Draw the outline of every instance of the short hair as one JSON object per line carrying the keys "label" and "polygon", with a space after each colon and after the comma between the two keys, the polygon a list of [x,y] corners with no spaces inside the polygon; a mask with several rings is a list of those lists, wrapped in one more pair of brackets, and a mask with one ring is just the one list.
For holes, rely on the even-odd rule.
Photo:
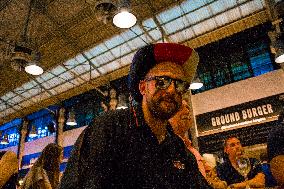
{"label": "short hair", "polygon": [[233,139],[231,138],[235,138],[239,140],[240,139],[236,136],[232,135],[233,136],[228,136],[228,137],[224,139],[223,144],[224,149],[227,145],[228,140]]}

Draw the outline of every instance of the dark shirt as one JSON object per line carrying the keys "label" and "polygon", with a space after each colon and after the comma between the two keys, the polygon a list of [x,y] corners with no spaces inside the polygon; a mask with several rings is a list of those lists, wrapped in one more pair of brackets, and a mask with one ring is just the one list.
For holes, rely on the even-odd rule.
{"label": "dark shirt", "polygon": [[149,127],[144,121],[141,109],[136,113],[137,117],[137,121],[132,119],[133,115],[129,110],[113,111],[97,119],[93,126],[88,127],[76,142],[74,150],[69,160],[60,185],[59,189],[94,188],[182,188],[202,189],[211,188],[200,173],[196,162],[193,155],[185,150],[186,149],[181,139],[173,133],[170,126],[168,126],[168,132],[164,141],[160,145]]}
{"label": "dark shirt", "polygon": [[262,170],[265,175],[265,186],[268,187],[272,187],[277,185],[277,183],[272,174],[270,170],[270,165],[267,163],[262,163]]}
{"label": "dark shirt", "polygon": [[[225,158],[224,163],[221,164],[217,166],[217,175],[222,181],[226,181],[228,185],[234,184],[235,183],[239,183],[245,181],[245,179],[231,164],[231,163],[228,158]],[[262,170],[260,162],[256,159],[252,158],[250,158],[251,170],[248,175],[248,178],[249,180],[254,178],[258,173],[262,173]]]}

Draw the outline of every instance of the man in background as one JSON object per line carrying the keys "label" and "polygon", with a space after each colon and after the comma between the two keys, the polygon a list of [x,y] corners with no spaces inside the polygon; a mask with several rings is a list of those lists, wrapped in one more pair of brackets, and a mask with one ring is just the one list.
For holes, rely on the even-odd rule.
{"label": "man in background", "polygon": [[244,151],[244,150],[240,141],[237,137],[230,137],[225,140],[224,145],[224,151],[225,155],[224,159],[224,163],[221,164],[217,166],[217,174],[219,178],[223,181],[224,181],[232,188],[247,188],[245,187],[249,186],[252,188],[263,188],[265,185],[265,177],[263,173],[262,172],[261,165],[259,161],[253,158],[249,158],[250,164],[251,169],[247,176],[249,180],[245,180],[244,176],[243,176],[238,172],[238,168],[237,159],[243,157],[241,156],[245,156]]}
{"label": "man in background", "polygon": [[270,132],[268,137],[267,146],[268,158],[270,163],[270,167],[272,174],[276,180],[279,187],[277,188],[282,189],[284,189],[284,139],[284,112],[282,112],[279,117],[278,120],[278,124],[276,128],[271,131]]}

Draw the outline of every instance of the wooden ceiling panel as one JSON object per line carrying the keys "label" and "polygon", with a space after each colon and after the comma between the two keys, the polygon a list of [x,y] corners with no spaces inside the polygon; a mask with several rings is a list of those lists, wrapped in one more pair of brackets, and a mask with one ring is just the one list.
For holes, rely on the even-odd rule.
{"label": "wooden ceiling panel", "polygon": [[7,93],[8,92],[12,89],[14,89],[20,86],[20,85],[29,81],[29,79],[28,75],[24,72],[15,71],[15,70],[11,68],[10,63],[9,61],[5,62],[5,69],[0,69],[0,93],[3,94]]}
{"label": "wooden ceiling panel", "polygon": [[[7,6],[0,12],[3,12],[3,16],[1,22],[1,33],[3,32],[7,34],[6,38],[10,40],[14,40],[14,39],[19,37],[20,34],[23,30],[25,19],[25,14],[26,16],[28,10],[25,4],[27,1],[28,0],[24,0],[20,2],[16,1],[11,3]],[[21,15],[23,16],[18,16]],[[8,37],[9,35],[9,39]]]}
{"label": "wooden ceiling panel", "polygon": [[48,35],[48,40],[51,40],[56,34],[56,27],[44,14],[34,13],[31,18],[30,25],[29,23],[28,37],[32,39],[37,45],[37,48],[46,42],[46,38]]}
{"label": "wooden ceiling panel", "polygon": [[92,32],[102,25],[104,24],[102,22],[98,22],[94,16],[93,17],[89,17],[83,20],[76,25],[74,25],[69,29],[67,30],[67,34],[72,37],[75,38],[77,38],[84,35],[85,34],[89,32]]}
{"label": "wooden ceiling panel", "polygon": [[[41,62],[45,70],[50,70],[81,53],[97,45],[126,30],[117,28],[110,22],[106,24],[97,20],[94,10],[94,5],[87,4],[85,0],[35,0],[36,4],[32,9],[30,22],[28,28],[27,34],[39,49],[42,55]],[[0,15],[0,97],[29,81],[31,78],[24,72],[19,72],[12,69],[10,65],[10,61],[7,57],[3,56],[7,52],[7,42],[12,44],[19,41],[20,34],[23,33],[24,24],[28,11],[30,0],[13,0],[8,2],[7,0],[0,0],[0,5],[4,1],[5,6],[1,6]],[[138,24],[183,1],[181,0],[133,0],[131,9],[138,19]],[[214,41],[211,36],[213,32],[211,33],[190,41],[195,46],[203,45],[207,42]],[[258,24],[258,21],[251,19],[242,25],[237,24],[229,27],[237,27],[239,31],[248,25]],[[59,95],[63,100],[70,97],[85,90],[85,89],[67,95],[67,92]],[[39,108],[50,104],[52,100],[49,98],[48,102],[33,109],[28,108],[22,111],[28,110],[26,113],[33,111]],[[111,73],[126,74],[127,70],[123,68],[124,72],[122,73],[117,70]],[[85,84],[87,91],[93,85]],[[103,78],[110,80],[110,76],[104,75]],[[96,81],[103,81],[102,78],[97,78]],[[219,32],[212,36],[220,36]],[[105,82],[98,82],[97,86]],[[42,7],[39,5],[47,5]],[[15,117],[16,114],[10,117]]]}
{"label": "wooden ceiling panel", "polygon": [[51,4],[49,5],[48,9],[49,15],[51,12],[51,16],[57,20],[60,24],[60,25],[71,19],[80,12],[84,10],[85,9],[87,5],[84,0],[56,0]]}
{"label": "wooden ceiling panel", "polygon": [[[33,48],[38,48],[42,55],[41,63],[44,69],[50,69],[60,64],[82,52],[91,48],[95,45],[100,43],[111,37],[124,31],[113,26],[111,22],[107,24],[97,21],[95,14],[93,5],[89,5],[83,0],[41,0],[36,2],[36,5],[32,9],[30,21],[28,26],[27,37],[31,39],[35,46]],[[0,13],[1,19],[0,39],[4,39],[4,41],[17,42],[23,30],[25,21],[29,7],[29,0],[14,0],[8,3]],[[11,68],[10,61],[3,58],[3,54],[7,48],[7,44],[0,43],[1,54],[0,59],[0,68],[5,70],[0,72],[0,78],[2,78],[0,92],[0,96],[28,81],[27,77],[25,73],[19,73]],[[146,4],[147,0],[132,0],[133,5],[132,9],[139,19],[145,19],[151,17],[152,13],[149,6]],[[156,0],[151,2],[156,10],[168,8],[176,0]],[[41,8],[37,5],[46,5],[47,9]]]}
{"label": "wooden ceiling panel", "polygon": [[47,53],[49,54],[44,54],[41,61],[42,65],[47,69],[50,69],[56,66],[57,65],[61,64],[65,61],[74,56],[77,54],[74,50],[74,48],[69,44],[64,44],[66,45],[59,46],[51,52]]}

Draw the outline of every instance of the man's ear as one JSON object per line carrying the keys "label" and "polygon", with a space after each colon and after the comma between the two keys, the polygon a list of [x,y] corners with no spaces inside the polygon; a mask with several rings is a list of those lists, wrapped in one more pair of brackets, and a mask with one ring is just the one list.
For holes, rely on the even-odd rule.
{"label": "man's ear", "polygon": [[139,82],[139,90],[142,96],[144,96],[146,93],[146,82],[142,80],[142,81]]}

